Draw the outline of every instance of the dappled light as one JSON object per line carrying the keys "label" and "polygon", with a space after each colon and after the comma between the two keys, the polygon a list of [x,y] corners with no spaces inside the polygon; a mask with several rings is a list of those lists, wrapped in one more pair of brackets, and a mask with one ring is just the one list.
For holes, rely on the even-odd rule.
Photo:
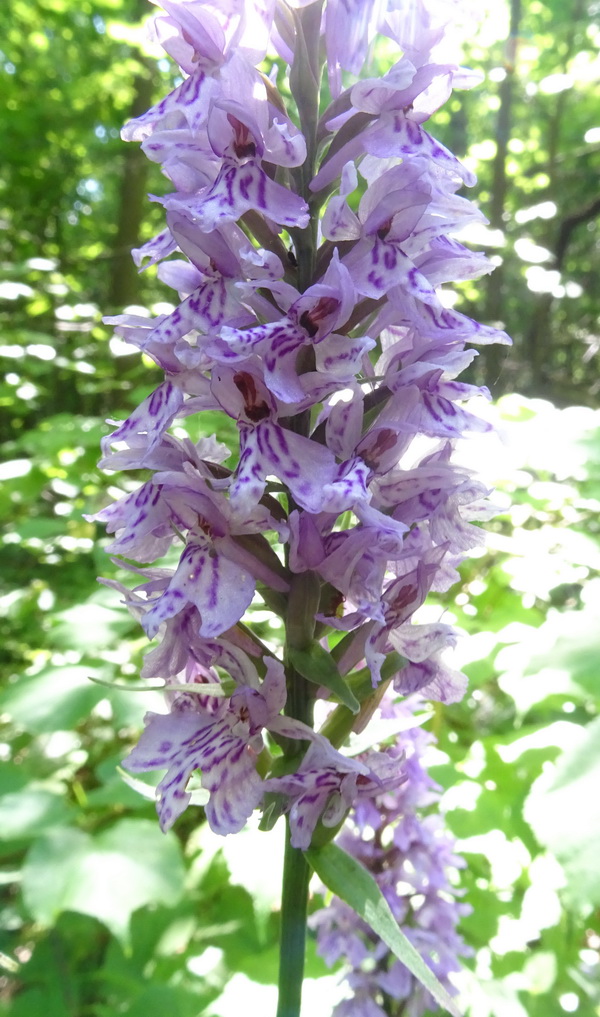
{"label": "dappled light", "polygon": [[[175,296],[154,263],[139,269],[130,256],[164,228],[162,200],[172,186],[157,164],[120,139],[121,127],[183,81],[178,68],[147,35],[152,6],[143,0],[17,0],[0,6],[3,166],[0,188],[0,446],[2,730],[0,734],[0,865],[5,898],[0,914],[0,1017],[155,1017],[222,1017],[275,1013],[283,835],[273,845],[253,821],[236,837],[217,838],[204,819],[209,796],[194,776],[190,809],[165,836],[154,819],[158,772],[126,773],[120,764],[138,741],[146,713],[166,714],[161,680],[141,680],[149,642],[125,607],[121,583],[139,582],[140,562],[103,551],[110,541],[95,514],[139,489],[153,467],[99,470],[100,443],[163,382],[157,362],[102,320],[102,315],[132,315],[138,329],[176,312]],[[410,719],[377,717],[372,738],[357,728],[349,741],[353,758],[377,743],[389,748],[400,731],[421,730],[432,786],[418,806],[426,824],[440,815],[457,856],[447,863],[467,952],[455,980],[464,1017],[598,1017],[600,1010],[600,291],[598,283],[600,4],[586,0],[484,0],[457,23],[465,65],[482,74],[480,86],[455,93],[431,120],[432,131],[479,179],[467,195],[486,216],[452,233],[470,251],[484,251],[495,271],[475,281],[440,278],[440,305],[512,335],[513,347],[483,345],[461,379],[491,391],[491,402],[479,395],[469,410],[496,432],[460,440],[456,462],[484,479],[497,515],[474,520],[488,531],[485,546],[470,550],[449,593],[436,586],[414,614],[415,624],[458,627],[457,647],[444,649],[444,666],[467,674],[469,687],[461,703],[418,702]],[[208,441],[215,491],[231,469],[240,434],[235,418],[212,410],[177,416],[170,432],[182,443]],[[307,950],[304,1017],[328,1017],[345,994],[343,959],[328,967],[317,949],[317,919],[312,918]],[[260,590],[248,598],[253,634],[269,652],[281,649],[285,623]],[[277,238],[271,218],[265,239],[292,265],[294,224]],[[269,312],[276,299],[258,274],[242,295]],[[256,88],[277,89],[281,58],[266,56]],[[389,37],[372,53],[373,74],[384,74],[395,60]],[[256,416],[265,410],[245,374],[234,392]],[[382,999],[386,1017],[430,1017],[431,1011]],[[329,405],[350,410],[357,391],[343,378]],[[332,894],[315,878],[311,890],[311,916],[330,903]],[[300,322],[317,333],[329,309],[324,297]],[[365,176],[344,207],[356,229]],[[282,505],[277,476],[269,472],[269,511]],[[344,596],[327,607],[327,618],[342,619]],[[168,549],[157,568],[177,567],[178,555]],[[420,458],[440,447],[428,434]],[[458,385],[449,366],[443,384]]]}

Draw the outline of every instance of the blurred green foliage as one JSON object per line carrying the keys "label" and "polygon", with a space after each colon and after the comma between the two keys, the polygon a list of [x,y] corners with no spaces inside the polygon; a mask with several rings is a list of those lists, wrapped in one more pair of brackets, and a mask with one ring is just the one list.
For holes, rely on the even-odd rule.
{"label": "blurred green foliage", "polygon": [[[96,464],[105,416],[124,417],[156,383],[157,369],[112,339],[99,314],[133,304],[157,310],[170,295],[150,271],[139,277],[131,270],[128,249],[157,230],[159,214],[143,197],[167,187],[155,166],[142,167],[134,147],[120,143],[121,122],[168,87],[172,70],[142,43],[143,0],[14,0],[0,7],[3,167],[0,184],[1,484],[0,658],[3,679],[0,794],[0,1013],[12,1017],[164,1017],[226,1017],[245,1009],[270,1010],[277,962],[278,833],[216,840],[192,809],[167,838],[159,834],[151,796],[125,784],[116,768],[140,731],[144,711],[160,706],[158,692],[137,690],[145,637],[96,575],[114,575],[95,525],[84,519],[118,493],[115,478],[98,474]],[[474,951],[463,989],[469,1017],[589,1017],[600,1012],[600,827],[598,780],[600,561],[600,414],[592,409],[556,409],[551,402],[506,395],[496,411],[510,451],[480,454],[501,501],[486,551],[465,563],[461,591],[430,609],[436,618],[443,609],[470,635],[460,652],[472,683],[469,697],[456,707],[435,710],[431,723],[440,743],[432,769],[443,788],[445,817],[469,863],[459,880],[474,910],[463,929]],[[482,355],[475,380],[568,404],[598,405],[598,293],[592,275],[597,246],[598,58],[600,7],[582,0],[513,0],[512,5],[494,3],[466,45],[466,61],[485,70],[486,82],[472,92],[457,94],[435,120],[434,132],[472,163],[480,175],[478,199],[492,222],[480,241],[503,264],[488,283],[463,285],[456,304],[479,319],[501,320],[516,339],[514,350]],[[310,944],[308,1008],[325,1015],[335,984]],[[255,614],[263,639],[277,638],[267,613]],[[221,425],[208,415],[200,422],[210,432]],[[117,482],[132,490],[140,480],[132,476]],[[109,691],[99,681],[132,687]]]}

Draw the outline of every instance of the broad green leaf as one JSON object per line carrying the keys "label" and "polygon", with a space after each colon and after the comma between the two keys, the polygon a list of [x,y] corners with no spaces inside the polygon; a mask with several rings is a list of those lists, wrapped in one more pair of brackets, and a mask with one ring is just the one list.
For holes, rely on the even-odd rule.
{"label": "broad green leaf", "polygon": [[358,713],[360,704],[339,673],[337,666],[331,655],[318,643],[313,642],[307,650],[288,648],[288,655],[292,666],[306,679],[316,684],[327,688],[336,695],[338,699],[354,713]]}
{"label": "broad green leaf", "polygon": [[103,677],[103,673],[98,669],[75,666],[48,667],[34,676],[22,679],[7,690],[3,702],[3,709],[18,724],[26,730],[37,734],[71,729],[87,716],[96,704],[107,696],[106,690],[89,681],[89,676]]}
{"label": "broad green leaf", "polygon": [[9,793],[0,797],[0,840],[10,840],[38,837],[42,831],[58,824],[68,822],[69,818],[69,809],[63,797],[46,789],[29,787],[17,793]]}
{"label": "broad green leaf", "polygon": [[536,781],[525,804],[525,816],[541,844],[550,849],[562,864],[567,881],[567,896],[573,904],[587,912],[600,902],[600,797],[597,792],[600,782],[600,717],[582,731],[580,739],[560,756],[551,775],[544,774]]}
{"label": "broad green leaf", "polygon": [[23,891],[25,902],[33,917],[44,925],[51,925],[62,911],[70,910],[93,916],[105,924],[118,939],[128,942],[130,916],[138,908],[148,904],[161,903],[174,906],[183,894],[184,871],[179,844],[173,835],[164,836],[155,822],[146,820],[124,819],[94,836],[75,829],[57,829],[44,834],[29,852],[23,870]]}
{"label": "broad green leaf", "polygon": [[533,654],[528,661],[525,672],[526,676],[538,674],[544,667],[564,671],[571,681],[582,687],[600,703],[600,673],[598,667],[598,632],[600,625],[600,604],[593,603],[581,611],[567,611],[549,618],[539,632],[545,635],[544,649]]}
{"label": "broad green leaf", "polygon": [[46,1017],[65,1017],[65,991],[71,990],[71,978],[65,988],[64,983],[64,975],[62,978],[63,986],[61,995],[58,987],[61,981],[61,976],[55,967],[54,976],[50,985],[45,984],[43,988],[34,987],[19,993],[12,1004],[9,1011],[2,1011],[2,1013],[10,1013],[11,1017],[38,1017],[42,1014]]}
{"label": "broad green leaf", "polygon": [[9,1014],[13,1017],[72,1017],[86,1012],[85,999],[90,991],[85,981],[96,977],[100,943],[106,940],[106,933],[100,924],[86,916],[71,914],[61,917],[50,934],[36,934],[35,947],[29,960],[21,964],[18,972],[19,990],[9,1004]]}
{"label": "broad green leaf", "polygon": [[85,603],[80,604],[54,616],[54,623],[49,636],[49,643],[61,648],[91,650],[100,649],[115,643],[118,638],[136,627],[129,614],[117,607],[109,607],[97,602],[101,598],[97,597]]}
{"label": "broad green leaf", "polygon": [[127,1010],[128,1017],[163,1017],[167,1014],[171,1017],[198,1017],[200,1000],[198,994],[186,990],[185,986],[171,985],[163,985],[155,981],[149,984],[131,1004]]}
{"label": "broad green leaf", "polygon": [[306,853],[309,862],[325,886],[351,907],[371,928],[407,968],[430,993],[436,1001],[454,1017],[460,1017],[460,1013],[452,999],[398,925],[376,881],[362,865],[336,845],[331,843],[323,847],[309,849]]}

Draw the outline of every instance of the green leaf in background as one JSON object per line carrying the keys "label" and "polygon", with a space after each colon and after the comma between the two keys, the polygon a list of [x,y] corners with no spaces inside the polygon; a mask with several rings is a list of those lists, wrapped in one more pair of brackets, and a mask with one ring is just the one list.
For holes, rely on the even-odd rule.
{"label": "green leaf in background", "polygon": [[86,1001],[89,996],[89,979],[98,977],[97,936],[106,936],[106,932],[98,922],[86,916],[71,913],[61,917],[54,928],[36,942],[36,949],[28,959],[26,954],[18,972],[19,989],[8,1004],[8,1010],[0,1009],[1,1015],[8,1013],[12,1017],[38,1017],[42,1014],[46,1017],[80,1017],[87,1012]]}
{"label": "green leaf in background", "polygon": [[38,837],[42,831],[69,821],[70,808],[62,795],[46,789],[30,786],[17,793],[8,793],[0,796],[0,840],[13,840],[25,838],[29,839]]}
{"label": "green leaf in background", "polygon": [[61,648],[90,650],[100,649],[114,644],[118,637],[124,635],[130,630],[135,628],[135,623],[120,609],[112,591],[102,591],[92,596],[86,603],[77,605],[65,611],[55,615],[49,638],[50,644]]}
{"label": "green leaf in background", "polygon": [[107,697],[106,689],[89,681],[89,676],[106,677],[102,669],[75,666],[48,667],[32,677],[24,678],[7,690],[3,697],[3,710],[18,724],[26,730],[37,734],[71,729],[87,716],[96,704]]}
{"label": "green leaf in background", "polygon": [[181,897],[184,889],[184,871],[179,844],[174,836],[162,834],[155,822],[148,820],[124,819],[94,836],[79,830],[66,828],[50,831],[39,839],[28,854],[23,871],[23,893],[25,902],[33,917],[43,925],[51,925],[61,911],[70,910],[93,916],[105,924],[118,939],[128,942],[130,917],[136,909],[152,902],[174,905]]}
{"label": "green leaf in background", "polygon": [[354,713],[359,713],[360,704],[340,674],[336,664],[332,657],[320,644],[313,642],[308,649],[288,648],[289,659],[295,669],[306,679],[316,684],[327,688],[336,695],[338,699]]}
{"label": "green leaf in background", "polygon": [[442,986],[426,963],[399,927],[376,881],[362,865],[336,845],[331,843],[323,847],[309,849],[306,853],[309,862],[325,886],[351,907],[371,928],[407,968],[430,993],[436,1001],[454,1017],[461,1017],[460,1012],[446,990]]}
{"label": "green leaf in background", "polygon": [[148,986],[128,1008],[127,1013],[128,1017],[165,1017],[165,1013],[172,1017],[198,1017],[198,1012],[207,1012],[203,1009],[199,1011],[199,998],[182,987],[174,985],[165,985],[155,982]]}
{"label": "green leaf in background", "polygon": [[62,993],[60,988],[61,976],[57,970],[51,985],[44,984],[43,989],[35,987],[28,991],[19,994],[12,1004],[9,1012],[11,1017],[38,1017],[42,1014],[46,1017],[65,1017],[65,1012],[70,1014],[74,1011],[65,1011],[65,996],[73,988],[69,983]]}
{"label": "green leaf in background", "polygon": [[543,774],[535,783],[525,805],[525,817],[532,827],[540,843],[552,851],[563,867],[567,882],[566,895],[574,905],[586,913],[600,903],[600,797],[598,790],[600,783],[600,718],[596,718],[560,757],[552,774]]}
{"label": "green leaf in background", "polygon": [[581,611],[554,612],[540,629],[540,642],[544,639],[544,651],[535,653],[527,663],[525,674],[535,675],[544,667],[563,671],[569,676],[570,680],[580,686],[600,703],[600,670],[598,666],[599,652],[598,633],[600,629],[600,591],[596,590],[596,598]]}

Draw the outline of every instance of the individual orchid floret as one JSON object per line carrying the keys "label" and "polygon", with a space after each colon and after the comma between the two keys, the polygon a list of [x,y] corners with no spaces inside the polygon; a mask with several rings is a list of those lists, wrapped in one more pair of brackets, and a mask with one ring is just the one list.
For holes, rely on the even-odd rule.
{"label": "individual orchid floret", "polygon": [[144,140],[157,129],[175,129],[184,124],[196,132],[205,126],[211,102],[223,94],[232,94],[240,78],[252,74],[255,81],[261,80],[253,65],[265,56],[274,10],[273,0],[262,2],[239,0],[230,3],[180,2],[167,1],[162,6],[168,15],[155,17],[152,26],[154,39],[176,61],[186,77],[173,91],[144,114],[128,122],[121,133],[124,140]]}
{"label": "individual orchid floret", "polygon": [[316,572],[364,617],[384,622],[381,600],[384,578],[390,563],[403,556],[403,536],[409,528],[368,508],[356,508],[364,522],[348,530],[334,530],[335,518],[332,513],[322,513],[318,517],[305,512],[290,514],[290,568],[297,573],[310,568]]}
{"label": "individual orchid floret", "polygon": [[223,327],[218,338],[207,348],[216,359],[225,363],[242,362],[257,353],[263,362],[265,382],[271,392],[282,402],[294,403],[304,400],[305,391],[297,371],[298,355],[302,349],[313,350],[315,371],[338,384],[350,383],[361,368],[365,354],[375,346],[375,341],[367,336],[353,338],[335,333],[349,318],[355,302],[355,292],[348,270],[338,261],[337,252],[322,280],[301,294],[284,282],[265,283],[277,299],[280,307],[287,310],[285,317],[243,330]]}
{"label": "individual orchid floret", "polygon": [[436,66],[415,71],[411,61],[403,60],[388,74],[387,78],[361,82],[354,86],[351,95],[353,115],[345,121],[339,136],[310,185],[313,191],[318,192],[332,184],[340,174],[348,161],[356,162],[367,154],[381,159],[400,158],[404,161],[425,156],[438,168],[472,186],[477,178],[449,150],[420,126],[445,99],[438,88],[430,90],[431,80],[439,70]]}
{"label": "individual orchid floret", "polygon": [[149,598],[150,606],[143,619],[144,628],[152,639],[163,622],[179,613],[190,603],[195,605],[200,615],[200,634],[208,638],[219,635],[240,620],[253,598],[255,586],[253,578],[244,567],[216,552],[210,539],[199,531],[188,540],[177,569],[173,575],[151,581],[143,587]]}
{"label": "individual orchid floret", "polygon": [[[196,667],[189,669],[186,678],[190,690],[175,694],[169,714],[146,714],[145,729],[139,742],[123,763],[130,772],[140,772],[167,767],[167,773],[157,787],[160,827],[166,831],[189,804],[190,794],[186,789],[191,773],[201,770],[202,786],[211,793],[205,812],[212,829],[221,834],[235,833],[240,830],[262,797],[264,784],[256,769],[256,762],[263,748],[262,731],[274,710],[276,715],[282,707],[272,686],[281,687],[281,670],[273,661],[270,665],[271,680],[264,691],[250,686],[238,686],[230,697],[216,696],[215,691],[220,691],[217,680]],[[202,684],[209,684],[208,695],[202,693]]]}
{"label": "individual orchid floret", "polygon": [[182,388],[169,379],[159,385],[121,425],[113,433],[102,440],[102,451],[106,456],[112,444],[126,440],[130,447],[141,446],[148,452],[161,442],[164,433],[183,406],[184,397]]}
{"label": "individual orchid floret", "polygon": [[[450,271],[453,279],[472,277],[490,269],[487,259],[467,250],[456,242],[452,242],[450,265],[445,266],[450,252],[445,248],[439,251],[439,233],[444,230],[459,229],[473,217],[469,207],[454,209],[446,200],[440,200],[429,174],[429,167],[425,159],[416,159],[385,171],[365,190],[356,215],[341,196],[331,201],[323,220],[323,234],[333,241],[354,241],[352,248],[344,259],[358,293],[377,300],[394,288],[424,302],[441,308],[435,286],[440,280],[440,272]],[[350,188],[349,174],[345,167],[344,189]],[[433,279],[426,271],[431,266]]]}
{"label": "individual orchid floret", "polygon": [[349,614],[340,619],[329,619],[330,624],[337,628],[351,630],[357,628],[356,634],[339,661],[340,673],[345,674],[364,659],[370,671],[373,687],[377,687],[381,680],[381,668],[391,647],[390,633],[408,621],[423,603],[433,584],[437,572],[445,556],[446,548],[434,548],[422,553],[414,565],[411,559],[411,548],[408,540],[404,559],[395,563],[396,579],[386,585],[381,598],[383,621],[368,622],[363,611],[357,611]]}
{"label": "individual orchid floret", "polygon": [[[287,799],[286,808],[292,809],[299,839],[308,840],[321,812],[325,824],[336,825],[359,794],[373,793],[374,788],[395,786],[402,778],[375,760],[376,770],[344,757],[329,746],[326,740],[300,721],[280,715],[286,701],[285,674],[281,664],[270,656],[263,660],[267,672],[261,683],[254,668],[238,668],[239,655],[234,655],[233,667],[221,653],[217,660],[239,679],[231,696],[225,696],[216,674],[202,665],[190,662],[186,669],[183,682],[171,696],[171,711],[167,714],[147,713],[142,738],[123,763],[127,770],[135,773],[164,768],[168,771],[157,787],[157,809],[162,830],[168,830],[191,801],[187,785],[193,772],[200,771],[202,787],[210,793],[205,813],[212,829],[219,834],[238,833],[259,803],[265,791],[281,791]],[[257,760],[264,748],[263,731],[269,731],[280,737],[312,743],[300,771],[288,778],[262,780],[257,770]],[[325,765],[326,779],[318,768],[319,763]],[[314,795],[309,789],[315,780],[317,791]]]}
{"label": "individual orchid floret", "polygon": [[333,455],[326,447],[281,426],[277,418],[283,414],[265,383],[254,370],[233,371],[223,367],[213,371],[213,391],[221,406],[237,421],[240,434],[240,458],[229,488],[229,496],[235,512],[246,512],[260,501],[265,491],[269,475],[274,475],[289,487],[298,505],[311,512],[332,511],[338,513],[350,508],[359,499],[370,499],[366,488],[367,470],[359,461],[338,465]]}
{"label": "individual orchid floret", "polygon": [[[287,228],[296,227],[302,229],[307,227],[309,216],[306,200],[270,178],[262,165],[262,160],[270,161],[275,155],[266,152],[265,140],[250,116],[236,104],[228,103],[224,109],[214,106],[209,127],[212,148],[220,158],[220,169],[213,184],[202,189],[197,196],[178,193],[160,199],[166,209],[179,212],[195,223],[201,231],[207,233],[224,223],[236,221],[250,210],[257,211],[269,219]],[[291,136],[278,154],[296,164],[296,160],[302,161],[302,148]],[[288,157],[288,148],[296,153]]]}
{"label": "individual orchid floret", "polygon": [[327,829],[338,826],[353,804],[361,797],[373,797],[378,791],[394,789],[405,779],[397,765],[388,766],[389,760],[374,756],[364,762],[344,757],[321,742],[315,742],[310,747],[297,771],[284,777],[265,780],[265,790],[282,793],[287,797],[289,813],[292,846],[301,849],[308,848],[319,819]]}

